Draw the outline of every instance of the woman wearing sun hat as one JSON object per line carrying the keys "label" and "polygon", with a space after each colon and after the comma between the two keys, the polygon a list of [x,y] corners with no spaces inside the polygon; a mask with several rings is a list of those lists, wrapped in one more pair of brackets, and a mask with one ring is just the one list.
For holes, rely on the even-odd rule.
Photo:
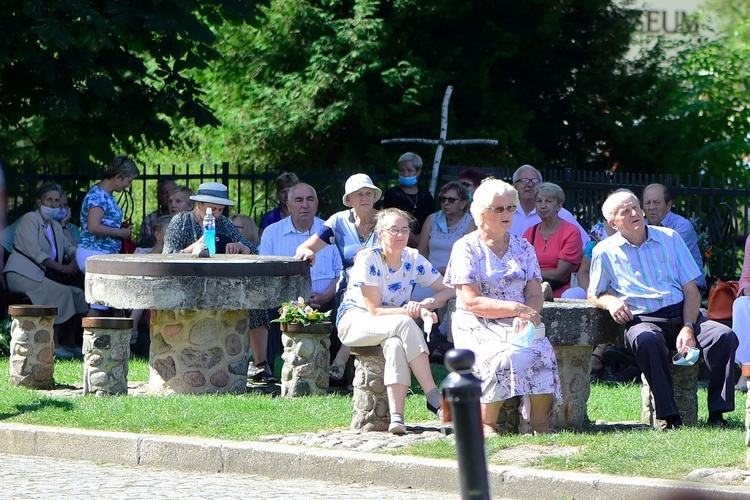
{"label": "woman wearing sun hat", "polygon": [[[191,253],[195,247],[204,244],[203,221],[207,208],[211,208],[216,222],[216,253],[237,254],[258,254],[258,248],[243,236],[231,220],[223,215],[224,209],[236,205],[228,196],[228,189],[224,184],[213,182],[201,183],[196,194],[189,198],[196,203],[193,210],[179,213],[173,216],[166,231],[163,253]],[[267,324],[268,320],[267,310],[250,310],[250,340],[256,366],[261,369],[257,378],[270,383],[278,382],[267,362],[266,355],[268,336]]]}
{"label": "woman wearing sun hat", "polygon": [[[342,275],[338,286],[336,305],[340,300],[340,296],[346,288],[349,274],[357,254],[363,249],[378,246],[378,237],[374,230],[376,212],[374,205],[382,196],[382,190],[376,186],[368,175],[361,173],[350,176],[346,182],[342,202],[348,209],[333,214],[318,232],[297,248],[295,258],[314,262],[315,254],[329,244],[335,244],[339,250],[343,265]],[[345,366],[349,356],[349,348],[342,345],[331,365],[331,377],[336,380],[341,380]]]}

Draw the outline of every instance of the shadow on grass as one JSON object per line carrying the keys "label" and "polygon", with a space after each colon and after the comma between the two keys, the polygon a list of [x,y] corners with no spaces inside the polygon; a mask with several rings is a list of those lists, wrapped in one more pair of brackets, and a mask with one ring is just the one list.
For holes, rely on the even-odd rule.
{"label": "shadow on grass", "polygon": [[31,404],[15,405],[16,411],[13,413],[0,413],[0,420],[3,420],[27,413],[32,413],[49,408],[59,409],[60,408],[68,411],[72,410],[73,406],[72,402],[49,399],[46,398]]}

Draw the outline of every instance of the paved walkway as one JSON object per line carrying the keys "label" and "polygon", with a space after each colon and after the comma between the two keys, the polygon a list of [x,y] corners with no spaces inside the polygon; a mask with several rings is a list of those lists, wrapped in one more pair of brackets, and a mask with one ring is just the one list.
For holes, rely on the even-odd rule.
{"label": "paved walkway", "polygon": [[[232,499],[243,498],[276,499],[383,499],[436,500],[435,493],[402,488],[396,489],[360,484],[338,484],[320,481],[274,480],[265,477],[250,475],[206,473],[124,467],[113,465],[97,465],[92,462],[8,455],[0,454],[0,489],[4,498],[43,499],[106,499],[110,500],[141,499]],[[458,499],[459,495],[441,494],[439,498],[448,499]]]}

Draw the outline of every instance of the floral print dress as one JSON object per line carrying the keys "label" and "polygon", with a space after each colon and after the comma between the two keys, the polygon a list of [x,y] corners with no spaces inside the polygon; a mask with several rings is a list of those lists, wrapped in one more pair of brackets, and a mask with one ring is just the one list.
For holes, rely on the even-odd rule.
{"label": "floral print dress", "polygon": [[[552,394],[557,404],[562,399],[556,360],[553,348],[547,338],[537,339],[528,347],[519,347],[506,341],[507,329],[511,326],[512,318],[491,319],[480,317],[468,311],[457,294],[455,313],[451,323],[455,347],[472,350],[476,356],[475,370],[482,381],[482,404],[503,401],[515,396],[542,394]],[[507,252],[500,258],[480,239],[478,231],[465,236],[455,243],[443,282],[453,286],[477,283],[482,295],[490,298],[525,303],[524,290],[528,281],[536,279],[541,281],[541,273],[534,249],[528,242],[519,236],[511,235]]]}

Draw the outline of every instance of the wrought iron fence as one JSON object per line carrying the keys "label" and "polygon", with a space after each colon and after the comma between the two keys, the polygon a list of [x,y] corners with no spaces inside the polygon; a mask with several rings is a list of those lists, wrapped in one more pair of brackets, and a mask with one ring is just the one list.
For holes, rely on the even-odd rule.
{"label": "wrought iron fence", "polygon": [[[750,193],[750,178],[723,178],[708,176],[693,176],[681,177],[672,175],[577,171],[570,169],[542,170],[544,179],[559,184],[566,193],[566,208],[573,213],[584,227],[589,228],[601,219],[601,204],[609,193],[620,188],[630,189],[640,198],[643,187],[656,182],[666,185],[673,195],[673,211],[686,217],[696,219],[712,246],[712,255],[709,261],[710,274],[724,278],[738,276],[741,271],[745,240],[749,232],[750,216],[747,200]],[[170,178],[195,190],[201,182],[212,181],[222,182],[230,188],[230,198],[236,201],[235,211],[248,214],[259,222],[261,215],[277,205],[274,180],[281,171],[247,165],[231,165],[225,163],[217,165],[147,166],[134,183],[132,190],[135,207],[134,222],[137,226],[144,215],[156,208],[156,185],[159,179]],[[319,212],[323,218],[342,208],[341,199],[346,178],[354,172],[366,172],[383,188],[394,184],[397,176],[395,168],[363,166],[299,166],[285,169],[297,173],[301,180],[315,186],[320,199]],[[63,174],[60,168],[56,175],[34,173],[30,168],[26,171],[14,171],[7,181],[19,184],[11,186],[8,204],[10,222],[34,207],[33,193],[39,183],[52,180],[61,184],[68,194],[75,214],[91,185],[98,180],[78,174]],[[442,166],[438,184],[457,179],[460,166]],[[510,181],[513,171],[509,169],[483,169],[498,178]],[[429,166],[423,172],[424,183],[430,177]]]}

